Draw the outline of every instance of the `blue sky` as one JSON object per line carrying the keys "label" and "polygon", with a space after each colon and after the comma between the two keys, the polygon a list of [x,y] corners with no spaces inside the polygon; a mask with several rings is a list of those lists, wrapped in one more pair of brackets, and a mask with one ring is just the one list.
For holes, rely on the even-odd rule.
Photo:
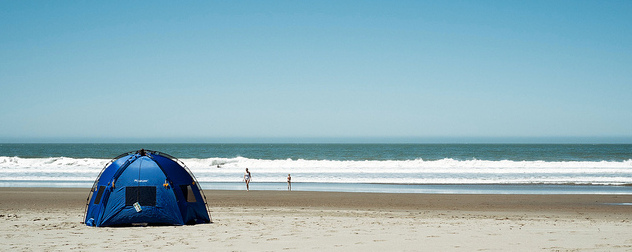
{"label": "blue sky", "polygon": [[121,142],[156,141],[179,142],[248,141],[372,141],[466,141],[473,139],[604,139],[615,142],[632,142],[632,1],[199,1],[105,2],[63,1],[0,1],[0,142]]}

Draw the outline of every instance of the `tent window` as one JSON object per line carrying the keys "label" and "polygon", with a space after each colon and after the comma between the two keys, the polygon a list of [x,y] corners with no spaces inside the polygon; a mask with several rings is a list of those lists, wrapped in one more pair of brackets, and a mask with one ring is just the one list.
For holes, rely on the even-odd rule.
{"label": "tent window", "polygon": [[196,202],[195,194],[193,192],[191,185],[181,185],[180,188],[184,195],[187,202]]}
{"label": "tent window", "polygon": [[126,206],[131,206],[137,202],[142,206],[156,206],[156,187],[152,186],[139,186],[137,187],[126,187],[125,195],[126,201]]}
{"label": "tent window", "polygon": [[100,186],[98,189],[97,195],[96,195],[95,199],[94,204],[100,204],[101,199],[105,188],[105,186]]}

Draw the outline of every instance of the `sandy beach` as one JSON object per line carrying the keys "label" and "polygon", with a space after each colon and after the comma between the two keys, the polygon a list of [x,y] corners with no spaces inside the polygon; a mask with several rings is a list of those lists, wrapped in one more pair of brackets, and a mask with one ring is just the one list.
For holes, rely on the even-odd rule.
{"label": "sandy beach", "polygon": [[43,188],[0,188],[0,251],[70,251],[105,250],[146,251],[160,249],[168,250],[231,251],[502,251],[632,251],[632,204],[632,195],[460,195],[438,194],[401,194],[267,191],[205,191],[213,223],[193,226],[176,226],[101,228],[88,227],[81,223],[89,189]]}

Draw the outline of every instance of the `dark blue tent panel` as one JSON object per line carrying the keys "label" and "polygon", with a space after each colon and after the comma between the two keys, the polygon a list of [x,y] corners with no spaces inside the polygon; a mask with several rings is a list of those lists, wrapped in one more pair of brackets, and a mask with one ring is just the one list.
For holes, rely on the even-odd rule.
{"label": "dark blue tent panel", "polygon": [[202,191],[195,179],[186,166],[171,156],[155,151],[142,150],[126,153],[112,160],[102,171],[95,182],[88,199],[84,222],[89,226],[116,226],[137,224],[180,225],[202,223],[209,223],[210,219]]}

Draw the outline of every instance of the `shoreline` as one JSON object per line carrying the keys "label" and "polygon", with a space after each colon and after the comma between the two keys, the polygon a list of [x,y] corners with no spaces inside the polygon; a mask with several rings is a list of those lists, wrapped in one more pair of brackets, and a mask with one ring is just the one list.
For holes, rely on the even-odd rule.
{"label": "shoreline", "polygon": [[632,202],[632,195],[546,195],[448,194],[367,193],[337,192],[204,190],[213,223],[189,226],[102,228],[89,227],[82,224],[85,205],[90,189],[82,188],[5,188],[0,189],[0,248],[4,251],[27,250],[112,250],[147,251],[159,249],[180,250],[196,250],[249,251],[253,250],[284,251],[427,251],[431,250],[548,251],[626,251],[632,249],[632,238],[628,235],[632,225],[632,206],[625,204]]}
{"label": "shoreline", "polygon": [[[632,184],[617,185],[583,184],[500,184],[496,183],[484,184],[386,184],[364,183],[325,183],[303,182],[292,182],[293,190],[297,192],[340,192],[363,193],[385,193],[408,194],[477,194],[542,195],[554,195],[558,194],[569,195],[581,194],[586,195],[632,195]],[[92,187],[94,182],[51,181],[16,181],[0,181],[0,188],[69,188],[88,189]],[[240,191],[244,189],[244,182],[200,182],[201,187],[205,190]],[[287,184],[283,182],[252,182],[251,187],[258,191],[287,191]]]}

